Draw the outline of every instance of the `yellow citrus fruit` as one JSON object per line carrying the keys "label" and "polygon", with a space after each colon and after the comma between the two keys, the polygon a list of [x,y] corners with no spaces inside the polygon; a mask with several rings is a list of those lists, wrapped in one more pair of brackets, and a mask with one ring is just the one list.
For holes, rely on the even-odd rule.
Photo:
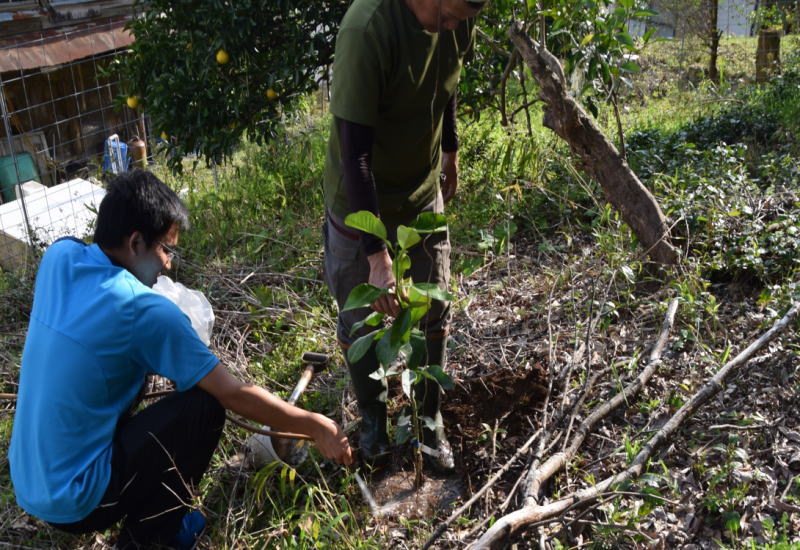
{"label": "yellow citrus fruit", "polygon": [[217,51],[216,55],[216,59],[217,63],[221,64],[225,64],[229,62],[230,58],[228,53],[225,50],[221,49]]}
{"label": "yellow citrus fruit", "polygon": [[278,96],[278,94],[274,89],[270,88],[268,89],[267,89],[265,93],[266,97],[270,100],[275,100]]}
{"label": "yellow citrus fruit", "polygon": [[160,134],[161,139],[165,141],[169,140],[168,139],[168,136],[166,132],[162,131]]}
{"label": "yellow citrus fruit", "polygon": [[137,96],[129,96],[126,102],[128,107],[132,109],[136,109],[138,107],[139,101]]}

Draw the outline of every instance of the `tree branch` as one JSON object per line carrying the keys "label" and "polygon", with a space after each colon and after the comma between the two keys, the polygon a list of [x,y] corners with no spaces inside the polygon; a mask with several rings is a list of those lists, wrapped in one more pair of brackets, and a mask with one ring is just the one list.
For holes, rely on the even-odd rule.
{"label": "tree branch", "polygon": [[470,549],[495,548],[509,537],[528,525],[557,516],[572,507],[585,504],[597,499],[614,485],[641,475],[647,463],[658,448],[674,434],[683,422],[720,391],[725,381],[739,368],[750,360],[754,354],[781,333],[796,317],[800,308],[799,303],[793,305],[788,312],[765,333],[725,365],[687,402],[658,430],[635,457],[627,469],[600,482],[595,486],[574,492],[565,498],[543,505],[526,506],[499,519]]}
{"label": "tree branch", "polygon": [[545,102],[543,125],[552,130],[569,144],[572,151],[580,157],[584,169],[600,183],[607,201],[619,211],[623,220],[629,225],[653,260],[666,264],[676,264],[679,259],[679,252],[668,241],[669,225],[653,195],[642,184],[630,168],[621,154],[584,110],[569,94],[566,80],[560,63],[552,54],[528,36],[520,22],[514,22],[509,30],[509,36],[539,84],[540,97]]}

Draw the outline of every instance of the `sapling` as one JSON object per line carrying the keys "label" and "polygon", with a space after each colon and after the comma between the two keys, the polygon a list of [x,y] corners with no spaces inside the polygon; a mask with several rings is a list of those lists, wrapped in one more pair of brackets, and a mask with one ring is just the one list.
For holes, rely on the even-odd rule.
{"label": "sapling", "polygon": [[384,381],[391,376],[400,376],[402,389],[411,404],[403,408],[397,422],[395,437],[397,445],[414,439],[415,486],[422,485],[422,452],[421,437],[422,425],[433,431],[440,427],[435,418],[420,415],[422,395],[418,395],[418,387],[426,380],[432,380],[444,390],[453,388],[452,379],[445,373],[441,365],[423,365],[426,355],[425,336],[419,325],[434,300],[449,301],[453,298],[447,291],[430,282],[415,282],[405,275],[411,267],[410,249],[421,242],[424,235],[446,230],[445,215],[427,212],[420,214],[410,226],[398,225],[396,243],[389,240],[385,225],[372,212],[360,211],[346,216],[346,225],[378,237],[386,244],[393,259],[392,270],[396,283],[393,289],[379,288],[367,283],[360,284],[351,291],[342,311],[367,307],[385,294],[393,294],[399,306],[400,313],[393,318],[374,311],[353,326],[351,335],[365,327],[374,327],[371,331],[355,340],[347,351],[348,359],[354,363],[361,359],[374,344],[379,366],[369,377]]}

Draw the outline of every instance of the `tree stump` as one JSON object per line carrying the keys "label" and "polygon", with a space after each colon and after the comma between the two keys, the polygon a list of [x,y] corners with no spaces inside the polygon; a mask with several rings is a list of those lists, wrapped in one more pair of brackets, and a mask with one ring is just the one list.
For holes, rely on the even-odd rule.
{"label": "tree stump", "polygon": [[781,34],[779,30],[770,30],[764,29],[759,32],[758,39],[755,64],[756,72],[756,81],[760,83],[766,82],[772,76],[780,73],[780,40]]}

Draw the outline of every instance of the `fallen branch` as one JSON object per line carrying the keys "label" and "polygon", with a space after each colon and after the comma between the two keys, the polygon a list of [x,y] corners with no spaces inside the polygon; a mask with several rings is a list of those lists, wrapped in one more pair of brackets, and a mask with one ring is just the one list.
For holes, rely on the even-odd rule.
{"label": "fallen branch", "polygon": [[639,476],[643,471],[648,461],[653,457],[656,450],[674,434],[683,422],[720,391],[724,382],[757,352],[785,329],[797,315],[800,308],[800,304],[794,304],[786,314],[765,333],[725,365],[664,424],[642,448],[627,469],[600,482],[595,486],[574,492],[565,498],[543,505],[526,506],[501,518],[477,541],[468,548],[473,549],[496,548],[511,536],[527,526],[556,516],[571,508],[587,504],[597,499],[612,486]]}
{"label": "fallen branch", "polygon": [[537,430],[515,453],[487,482],[481,489],[474,493],[472,497],[460,507],[456,510],[443,522],[438,526],[422,547],[422,550],[429,548],[445,531],[450,524],[457,519],[489,489],[493,486],[496,481],[525,453],[540,434],[542,430]]}
{"label": "fallen branch", "polygon": [[564,468],[573,457],[587,436],[598,423],[619,406],[638,392],[650,379],[660,364],[660,359],[667,342],[669,333],[673,325],[679,300],[675,298],[669,303],[659,336],[651,352],[648,363],[639,375],[620,392],[615,395],[601,406],[597,408],[584,420],[576,431],[570,445],[564,451],[554,454],[543,464],[529,475],[529,485],[525,493],[527,497],[525,501],[526,506],[535,506],[541,486],[557,472]]}
{"label": "fallen branch", "polygon": [[[640,376],[621,392],[599,409],[600,414],[593,414],[583,422],[576,432],[576,439],[566,451],[557,453],[541,466],[535,463],[531,471],[534,475],[528,475],[526,480],[525,503],[531,501],[529,495],[536,495],[540,485],[562,467],[574,454],[593,426],[619,404],[645,384],[655,370],[666,343],[677,310],[678,298],[671,301],[658,339],[650,355],[650,363]],[[422,547],[422,550],[429,548],[445,531],[447,527],[475,502],[487,490],[497,481],[523,453],[527,451],[542,430],[540,429],[523,444],[498,472],[494,474],[490,480],[465,503],[451,514],[443,523],[438,526]],[[575,401],[569,408],[574,416],[586,397],[584,393],[577,397]],[[595,379],[590,377],[587,386],[592,386]],[[549,451],[556,440],[546,447]],[[545,452],[540,448],[538,454]],[[525,473],[520,477],[526,477]]]}
{"label": "fallen branch", "polygon": [[585,170],[597,180],[603,189],[607,201],[619,211],[623,220],[629,225],[653,260],[666,264],[676,264],[680,258],[679,253],[668,241],[669,225],[656,200],[629,167],[624,158],[580,105],[570,96],[561,64],[548,50],[529,37],[522,23],[514,22],[509,29],[509,35],[539,85],[539,94],[544,103],[543,125],[552,130],[569,144],[570,148],[580,159]]}

